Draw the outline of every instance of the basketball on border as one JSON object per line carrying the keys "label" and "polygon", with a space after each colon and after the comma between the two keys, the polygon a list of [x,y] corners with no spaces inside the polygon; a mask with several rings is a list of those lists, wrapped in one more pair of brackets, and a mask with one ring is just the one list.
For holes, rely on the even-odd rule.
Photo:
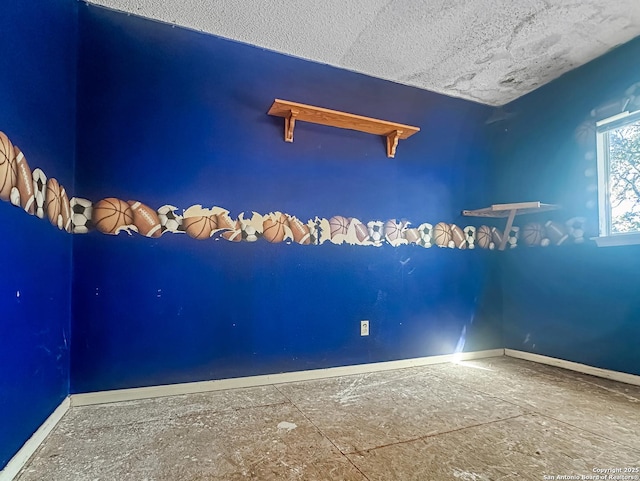
{"label": "basketball on border", "polygon": [[116,235],[123,228],[133,225],[133,213],[130,206],[125,201],[115,198],[105,198],[95,204],[92,212],[93,222],[97,230],[105,234]]}
{"label": "basketball on border", "polygon": [[333,238],[339,235],[346,235],[348,231],[349,221],[346,217],[338,215],[330,218],[329,221],[331,236]]}
{"label": "basketball on border", "polygon": [[493,243],[492,238],[491,228],[486,225],[481,225],[476,232],[476,242],[479,247],[485,249],[490,249],[490,245]]}
{"label": "basketball on border", "polygon": [[217,220],[214,215],[207,215],[199,216],[195,216],[185,217],[183,220],[183,225],[186,233],[191,237],[198,240],[204,240],[210,238],[217,225]]}
{"label": "basketball on border", "polygon": [[286,233],[285,228],[286,219],[282,213],[277,212],[267,215],[263,222],[263,232],[262,237],[272,243],[279,243],[283,241]]}
{"label": "basketball on border", "polygon": [[452,235],[451,228],[449,224],[442,222],[438,222],[435,226],[433,230],[433,236],[435,243],[438,247],[450,247],[452,240]]}
{"label": "basketball on border", "polygon": [[392,245],[396,245],[404,240],[404,223],[395,219],[390,219],[385,222],[384,227],[385,239]]}
{"label": "basketball on border", "polygon": [[16,186],[17,180],[17,169],[15,159],[15,151],[11,142],[7,136],[2,132],[0,130],[0,199],[6,201],[10,201],[11,189]]}
{"label": "basketball on border", "polygon": [[47,181],[47,192],[45,206],[48,218],[51,224],[63,230],[63,221],[61,213],[61,208],[60,187],[58,181],[54,178],[49,178]]}
{"label": "basketball on border", "polygon": [[529,246],[534,246],[541,245],[542,241],[545,237],[545,232],[543,227],[540,223],[532,222],[524,226],[521,232],[521,237],[524,243]]}

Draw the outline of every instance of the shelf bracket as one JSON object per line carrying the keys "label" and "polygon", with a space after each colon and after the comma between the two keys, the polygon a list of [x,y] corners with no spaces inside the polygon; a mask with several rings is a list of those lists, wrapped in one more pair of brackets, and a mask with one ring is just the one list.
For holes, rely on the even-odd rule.
{"label": "shelf bracket", "polygon": [[396,130],[386,135],[387,155],[388,158],[394,158],[395,156],[396,150],[400,137],[404,132],[401,130]]}
{"label": "shelf bracket", "polygon": [[296,119],[299,113],[299,110],[290,109],[289,114],[285,118],[285,141],[293,143],[293,136],[295,125]]}
{"label": "shelf bracket", "polygon": [[501,243],[498,250],[502,251],[505,250],[508,239],[509,233],[512,227],[515,216],[517,212],[517,209],[510,209],[509,214],[506,225],[503,235]]}

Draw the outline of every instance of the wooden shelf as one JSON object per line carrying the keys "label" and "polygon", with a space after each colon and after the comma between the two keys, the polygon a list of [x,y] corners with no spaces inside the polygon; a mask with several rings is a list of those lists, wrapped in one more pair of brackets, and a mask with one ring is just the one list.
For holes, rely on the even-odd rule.
{"label": "wooden shelf", "polygon": [[463,210],[462,213],[465,216],[473,216],[482,217],[501,218],[508,217],[511,211],[515,209],[517,215],[542,212],[546,211],[557,210],[560,206],[552,204],[544,204],[540,202],[521,202],[523,203],[500,204],[496,204],[489,207],[475,210]]}
{"label": "wooden shelf", "polygon": [[420,128],[401,124],[352,114],[283,100],[276,99],[267,114],[285,118],[285,127],[284,138],[286,142],[293,142],[293,135],[296,121],[302,121],[358,131],[386,137],[387,151],[387,156],[391,158],[395,156],[398,141],[409,137],[419,131]]}
{"label": "wooden shelf", "polygon": [[504,250],[508,239],[508,234],[513,224],[513,221],[516,215],[530,214],[560,209],[558,205],[552,204],[544,204],[538,201],[533,202],[527,202],[504,204],[495,204],[489,207],[475,210],[463,210],[462,213],[465,216],[470,216],[496,218],[507,218],[507,222],[499,250]]}

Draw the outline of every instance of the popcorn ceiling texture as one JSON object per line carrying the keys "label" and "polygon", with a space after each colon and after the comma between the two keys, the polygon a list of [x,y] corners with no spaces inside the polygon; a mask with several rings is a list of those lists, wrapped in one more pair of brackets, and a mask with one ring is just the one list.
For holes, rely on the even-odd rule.
{"label": "popcorn ceiling texture", "polygon": [[636,0],[556,0],[516,2],[512,0],[424,0],[399,1],[379,0],[333,0],[292,2],[283,0],[94,0],[95,4],[240,41],[280,52],[420,88],[496,106],[510,102],[569,71],[640,35],[640,2]]}

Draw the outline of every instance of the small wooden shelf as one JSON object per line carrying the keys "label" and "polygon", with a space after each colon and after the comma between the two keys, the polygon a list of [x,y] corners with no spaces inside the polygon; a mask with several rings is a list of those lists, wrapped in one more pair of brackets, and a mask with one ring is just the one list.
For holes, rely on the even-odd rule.
{"label": "small wooden shelf", "polygon": [[386,137],[387,151],[387,156],[391,158],[395,156],[397,146],[399,139],[406,139],[420,130],[420,128],[401,124],[352,114],[283,100],[275,99],[267,114],[285,118],[285,127],[284,138],[286,142],[293,142],[293,134],[296,121],[302,121],[341,128],[359,131]]}
{"label": "small wooden shelf", "polygon": [[507,218],[507,222],[499,250],[504,250],[508,239],[508,234],[513,224],[513,221],[516,215],[530,214],[548,211],[556,210],[560,208],[557,204],[544,204],[538,201],[533,202],[527,202],[504,204],[495,204],[489,207],[475,210],[463,210],[462,213],[465,216],[470,216],[496,218]]}
{"label": "small wooden shelf", "polygon": [[516,211],[515,215],[544,212],[559,209],[559,205],[549,204],[544,204],[540,202],[523,202],[521,203],[499,204],[495,204],[489,207],[475,210],[463,210],[462,213],[465,216],[490,217],[495,218],[501,218],[508,217],[512,210]]}

